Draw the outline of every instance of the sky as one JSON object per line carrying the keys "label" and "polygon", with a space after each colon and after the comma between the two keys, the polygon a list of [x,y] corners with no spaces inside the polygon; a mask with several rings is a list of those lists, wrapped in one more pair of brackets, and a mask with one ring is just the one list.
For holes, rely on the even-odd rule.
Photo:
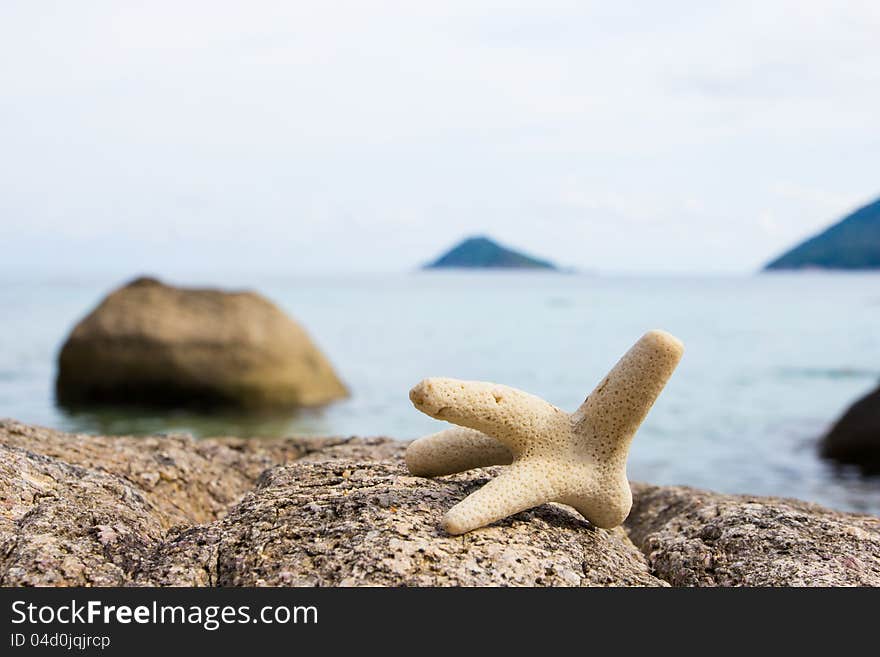
{"label": "sky", "polygon": [[360,272],[407,270],[429,260],[466,235],[483,234],[567,266],[601,272],[741,273],[753,271],[778,253],[880,195],[880,3],[763,0],[759,2],[487,2],[472,0],[435,2],[97,1],[64,2],[3,0],[0,14],[0,271],[110,272],[172,274],[185,271]]}

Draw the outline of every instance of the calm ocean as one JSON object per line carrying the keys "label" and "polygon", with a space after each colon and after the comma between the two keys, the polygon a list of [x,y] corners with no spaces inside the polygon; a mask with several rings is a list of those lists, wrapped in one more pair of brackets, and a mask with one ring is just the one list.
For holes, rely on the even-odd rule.
{"label": "calm ocean", "polygon": [[303,323],[351,388],[352,398],[318,411],[259,417],[109,410],[63,410],[53,403],[53,381],[57,352],[71,326],[122,280],[37,280],[0,283],[0,415],[64,430],[101,433],[191,432],[196,435],[274,436],[287,434],[386,435],[406,440],[443,428],[443,424],[417,413],[408,402],[408,388],[425,376],[444,376],[497,381],[533,392],[566,409],[575,409],[623,352],[648,328],[664,328],[684,340],[686,351],[683,361],[632,444],[629,472],[631,478],[660,484],[687,484],[721,491],[792,496],[839,508],[880,513],[880,479],[864,479],[824,463],[817,455],[817,438],[849,404],[880,380],[880,274],[781,274],[734,277],[622,277],[543,273],[422,273],[387,275],[241,278],[205,277],[171,282],[248,287],[262,292]]}

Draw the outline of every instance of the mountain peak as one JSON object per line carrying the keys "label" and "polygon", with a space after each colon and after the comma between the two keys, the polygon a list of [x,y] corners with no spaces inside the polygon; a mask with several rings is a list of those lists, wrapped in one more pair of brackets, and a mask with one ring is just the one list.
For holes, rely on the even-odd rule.
{"label": "mountain peak", "polygon": [[425,266],[426,269],[447,268],[503,268],[546,269],[555,270],[556,266],[548,261],[539,259],[502,246],[490,238],[484,235],[475,235],[465,239],[449,250],[437,259]]}
{"label": "mountain peak", "polygon": [[838,269],[880,269],[880,199],[878,199],[850,214],[818,235],[808,239],[767,264],[764,270],[777,270],[813,268]]}

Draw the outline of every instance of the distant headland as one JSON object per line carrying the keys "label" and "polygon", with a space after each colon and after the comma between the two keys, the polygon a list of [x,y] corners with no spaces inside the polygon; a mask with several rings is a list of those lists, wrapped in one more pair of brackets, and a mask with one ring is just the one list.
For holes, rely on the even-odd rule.
{"label": "distant headland", "polygon": [[850,270],[861,269],[880,269],[880,198],[847,216],[823,232],[803,242],[767,264],[764,270],[787,270],[813,268]]}
{"label": "distant headland", "polygon": [[474,236],[464,240],[445,253],[437,259],[422,268],[427,269],[466,268],[532,269],[557,270],[557,266],[549,261],[536,258],[502,246],[485,236]]}

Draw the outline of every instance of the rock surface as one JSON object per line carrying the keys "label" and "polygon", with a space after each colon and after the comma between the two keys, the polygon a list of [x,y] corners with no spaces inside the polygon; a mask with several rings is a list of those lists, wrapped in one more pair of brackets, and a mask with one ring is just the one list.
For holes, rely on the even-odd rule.
{"label": "rock surface", "polygon": [[[84,471],[97,471],[121,479],[123,483],[147,498],[161,526],[207,522],[217,519],[254,486],[262,473],[270,467],[307,456],[314,450],[332,452],[332,447],[352,443],[351,450],[381,449],[376,443],[398,445],[390,441],[372,441],[336,439],[282,440],[248,440],[237,438],[197,440],[185,435],[135,437],[125,436],[106,437],[64,433],[11,421],[0,421],[0,445],[18,449],[20,454],[50,457],[53,462],[79,467]],[[17,483],[13,478],[2,482],[3,490]]]}
{"label": "rock surface", "polygon": [[857,465],[866,474],[880,474],[880,386],[854,403],[835,424],[823,439],[821,446],[822,456],[844,463]]}
{"label": "rock surface", "polygon": [[337,460],[296,463],[267,471],[254,493],[248,494],[220,523],[184,530],[170,536],[151,556],[134,578],[141,584],[246,586],[263,585],[326,586],[488,586],[492,585],[561,586],[608,585],[658,586],[666,584],[649,573],[645,559],[621,530],[608,531],[594,528],[569,509],[547,505],[466,537],[449,536],[439,527],[439,510],[455,503],[481,482],[463,476],[444,480],[425,480],[408,475],[399,460],[370,462],[342,458]]}
{"label": "rock surface", "polygon": [[176,288],[148,278],[140,278],[111,293],[74,328],[60,352],[56,392],[61,403],[105,403],[236,406],[241,407],[285,407],[318,405],[346,396],[346,390],[328,362],[301,327],[258,293]]}
{"label": "rock surface", "polygon": [[448,536],[439,526],[444,511],[485,482],[491,469],[431,480],[411,477],[402,464],[403,443],[385,439],[332,438],[259,441],[225,438],[196,441],[187,437],[97,437],[67,434],[4,420],[0,425],[0,585],[560,585],[880,585],[880,519],[841,513],[797,501],[720,495],[682,488],[634,486],[635,504],[625,530],[597,530],[566,506],[545,505],[460,537]]}
{"label": "rock surface", "polygon": [[0,446],[0,585],[89,585],[104,586],[123,585],[129,581],[129,574],[163,535],[162,516],[139,489],[117,476],[72,465],[22,449]]}
{"label": "rock surface", "polygon": [[646,554],[653,573],[675,586],[880,586],[880,518],[838,512],[798,500],[763,497],[724,495],[682,487],[662,487],[634,485],[635,503],[626,525],[631,538]]}

